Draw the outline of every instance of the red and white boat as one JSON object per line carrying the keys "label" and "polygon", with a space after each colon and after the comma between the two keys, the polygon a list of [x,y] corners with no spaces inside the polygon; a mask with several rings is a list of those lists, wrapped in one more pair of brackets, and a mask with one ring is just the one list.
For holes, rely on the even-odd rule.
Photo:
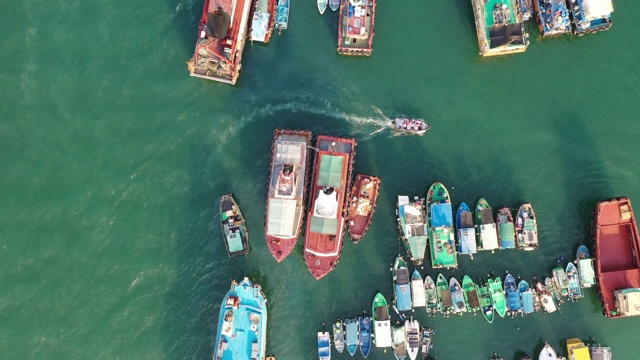
{"label": "red and white boat", "polygon": [[430,130],[431,126],[422,119],[404,118],[396,118],[391,121],[391,126],[394,130],[408,133],[415,134],[422,136],[426,131]]}
{"label": "red and white boat", "polygon": [[191,76],[232,84],[236,84],[241,68],[241,60],[246,38],[247,38],[249,16],[252,8],[252,0],[205,0],[202,17],[200,21],[198,39],[193,57],[187,63]]}
{"label": "red and white boat", "polygon": [[610,318],[616,318],[640,315],[640,238],[630,200],[625,197],[621,197],[598,202],[594,215],[594,225],[593,229],[595,238],[596,268],[599,290],[603,307],[603,314]]}
{"label": "red and white boat", "polygon": [[356,140],[319,135],[317,140],[313,176],[305,235],[304,256],[307,266],[314,277],[318,280],[324,277],[335,268],[339,260],[344,238],[346,210],[346,195],[349,188],[350,178],[354,161]]}

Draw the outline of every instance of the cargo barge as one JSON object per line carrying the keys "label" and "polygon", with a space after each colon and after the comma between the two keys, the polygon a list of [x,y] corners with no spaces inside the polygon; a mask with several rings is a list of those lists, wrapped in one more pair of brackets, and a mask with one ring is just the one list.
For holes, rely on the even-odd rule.
{"label": "cargo barge", "polygon": [[525,52],[529,44],[528,35],[525,30],[521,12],[519,0],[471,0],[472,4],[479,46],[479,54],[484,57]]}
{"label": "cargo barge", "polygon": [[542,37],[559,35],[571,32],[571,24],[569,16],[569,11],[565,0],[534,0],[534,5],[536,13],[536,20]]}
{"label": "cargo barge", "polygon": [[311,132],[279,129],[274,132],[274,139],[272,147],[272,156],[270,168],[270,174],[267,193],[265,231],[267,247],[276,260],[280,262],[291,253],[297,242],[303,222],[309,158],[309,149],[311,138]]}
{"label": "cargo barge", "polygon": [[319,281],[336,267],[340,257],[344,236],[346,212],[346,195],[349,189],[350,179],[353,167],[356,143],[355,139],[341,138],[319,135],[316,143],[313,176],[305,235],[304,252],[305,263],[313,276]]}
{"label": "cargo barge", "polygon": [[571,15],[573,26],[572,32],[580,37],[586,33],[593,33],[607,30],[612,26],[611,13],[614,11],[613,7],[612,0],[567,0],[567,1]]}
{"label": "cargo barge", "polygon": [[249,38],[252,41],[256,41],[264,43],[268,43],[273,32],[276,12],[276,0],[256,0],[253,10],[253,13]]}
{"label": "cargo barge", "polygon": [[205,0],[202,17],[199,26],[199,34],[193,57],[187,63],[191,76],[235,85],[241,69],[241,60],[248,29],[248,22],[252,4],[251,0]]}
{"label": "cargo barge", "polygon": [[597,280],[603,307],[603,314],[610,318],[620,318],[640,315],[640,238],[630,200],[625,197],[621,197],[598,202],[594,215],[594,223],[593,228],[595,248]]}
{"label": "cargo barge", "polygon": [[373,49],[372,43],[375,32],[374,26],[375,20],[376,0],[342,0],[340,7],[338,34],[338,43],[337,52],[342,55],[363,56],[370,56]]}

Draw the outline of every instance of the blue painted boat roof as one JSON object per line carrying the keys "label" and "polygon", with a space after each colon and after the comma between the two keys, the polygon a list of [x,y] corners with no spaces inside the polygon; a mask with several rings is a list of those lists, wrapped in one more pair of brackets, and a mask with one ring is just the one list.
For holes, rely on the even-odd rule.
{"label": "blue painted boat roof", "polygon": [[523,311],[525,313],[533,313],[534,311],[533,299],[533,295],[531,291],[529,291],[521,294],[522,299]]}
{"label": "blue painted boat roof", "polygon": [[452,212],[452,208],[451,203],[440,203],[436,204],[431,204],[431,225],[434,227],[449,226],[453,226]]}
{"label": "blue painted boat roof", "polygon": [[395,285],[396,302],[396,306],[399,311],[404,311],[412,309],[412,305],[410,288],[410,284],[405,284],[401,285]]}
{"label": "blue painted boat roof", "polygon": [[349,347],[354,345],[357,347],[359,341],[358,338],[359,335],[358,330],[358,324],[356,319],[348,319],[345,321],[346,327],[346,343]]}
{"label": "blue painted boat roof", "polygon": [[267,316],[266,301],[258,285],[254,286],[250,279],[246,278],[239,283],[233,283],[223,300],[221,307],[216,340],[215,360],[242,360],[261,359],[265,358],[266,342]]}
{"label": "blue painted boat roof", "polygon": [[473,254],[477,253],[477,249],[476,236],[475,228],[469,228],[465,229],[458,229],[458,242],[459,246],[458,247],[459,253],[464,254]]}

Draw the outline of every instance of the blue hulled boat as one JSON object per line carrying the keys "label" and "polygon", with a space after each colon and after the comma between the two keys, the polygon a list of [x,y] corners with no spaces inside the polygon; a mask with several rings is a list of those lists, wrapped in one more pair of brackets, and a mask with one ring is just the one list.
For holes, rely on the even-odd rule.
{"label": "blue hulled boat", "polygon": [[573,32],[579,36],[589,33],[608,30],[612,26],[611,15],[614,9],[613,8],[612,0],[569,0],[569,8],[572,14],[574,29],[573,27]]}
{"label": "blue hulled boat", "polygon": [[518,284],[518,290],[520,294],[520,298],[522,302],[522,309],[524,314],[532,313],[535,311],[533,293],[529,285],[525,280],[521,280]]}
{"label": "blue hulled boat", "polygon": [[394,294],[395,295],[394,302],[399,311],[403,311],[412,310],[412,304],[410,284],[408,268],[406,263],[402,257],[398,256],[394,262],[393,272]]}
{"label": "blue hulled boat", "polygon": [[451,296],[453,304],[454,312],[459,315],[462,315],[463,312],[467,312],[467,307],[465,299],[463,290],[456,278],[452,276],[449,283],[449,287],[451,292]]}
{"label": "blue hulled boat", "polygon": [[568,297],[574,301],[584,296],[582,289],[580,285],[580,280],[576,266],[573,263],[569,262],[566,268],[566,273],[568,280]]}
{"label": "blue hulled boat", "polygon": [[359,337],[360,349],[362,354],[366,359],[369,354],[371,347],[371,317],[366,315],[358,317],[359,327]]}
{"label": "blue hulled boat", "polygon": [[536,9],[538,25],[542,36],[549,36],[558,35],[571,32],[571,24],[569,16],[569,12],[565,0],[534,0],[534,5]]}
{"label": "blue hulled boat", "polygon": [[267,317],[266,299],[259,284],[254,285],[246,276],[240,283],[232,282],[231,288],[224,297],[220,311],[214,360],[230,359],[245,360],[264,360],[266,349]]}
{"label": "blue hulled boat", "polygon": [[353,356],[357,350],[359,342],[359,328],[357,319],[345,319],[346,335],[346,341],[347,349],[350,355]]}
{"label": "blue hulled boat", "polygon": [[507,309],[510,315],[514,316],[523,311],[522,306],[519,289],[516,283],[514,278],[511,274],[507,274],[504,281],[504,289],[507,299]]}
{"label": "blue hulled boat", "polygon": [[[330,338],[329,332],[318,332],[317,337],[318,354],[319,360],[330,360],[331,357]],[[231,357],[235,360],[237,358]]]}
{"label": "blue hulled boat", "polygon": [[275,29],[277,29],[280,34],[282,30],[286,30],[288,27],[288,15],[289,17],[290,4],[289,0],[278,0],[276,11]]}
{"label": "blue hulled boat", "polygon": [[473,259],[473,254],[477,253],[476,236],[475,225],[474,227],[473,219],[474,215],[466,203],[462,202],[459,206],[456,213],[456,225],[458,236],[458,252],[461,254],[465,254],[470,255]]}

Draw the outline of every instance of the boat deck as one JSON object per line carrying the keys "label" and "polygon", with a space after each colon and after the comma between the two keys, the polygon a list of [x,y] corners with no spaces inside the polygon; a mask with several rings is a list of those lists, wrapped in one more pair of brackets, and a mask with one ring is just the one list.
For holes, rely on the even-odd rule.
{"label": "boat deck", "polygon": [[[528,36],[524,29],[519,0],[471,0],[474,14],[480,56],[491,56],[502,55],[525,52],[529,43]],[[502,5],[506,5],[507,9],[502,8]],[[493,10],[499,7],[497,12]]]}
{"label": "boat deck", "polygon": [[377,197],[379,184],[380,180],[376,177],[358,174],[356,178],[352,191],[348,213],[348,221],[349,233],[353,241],[358,241],[365,233],[370,225],[373,214],[375,211]]}
{"label": "boat deck", "polygon": [[374,31],[376,0],[345,0],[341,2],[340,11],[340,19],[338,33],[338,53],[345,55],[370,55],[372,51],[372,44]]}

